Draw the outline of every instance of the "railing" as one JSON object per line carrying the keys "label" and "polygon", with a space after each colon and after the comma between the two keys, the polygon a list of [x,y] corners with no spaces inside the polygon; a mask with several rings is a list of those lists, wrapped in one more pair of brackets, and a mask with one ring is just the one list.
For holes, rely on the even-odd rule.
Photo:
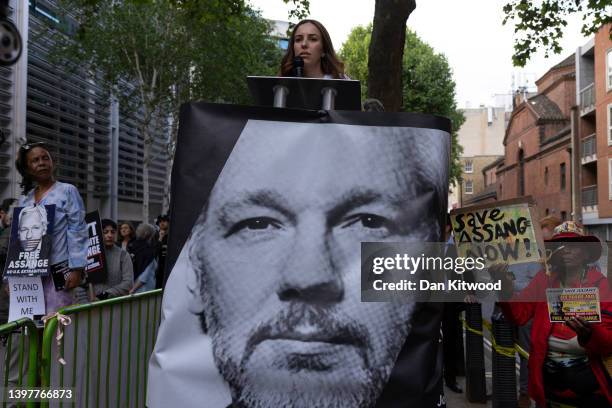
{"label": "railing", "polygon": [[592,186],[586,187],[582,189],[582,207],[592,207],[597,206],[598,202],[597,195],[597,187],[598,186],[594,185]]}
{"label": "railing", "polygon": [[581,114],[587,113],[591,111],[595,108],[595,98],[594,83],[587,86],[580,91],[580,106]]}
{"label": "railing", "polygon": [[592,156],[595,156],[597,152],[596,135],[592,134],[582,140],[581,147],[581,158],[583,163]]}
{"label": "railing", "polygon": [[[60,310],[59,314],[48,321],[43,337],[42,356],[42,386],[56,388],[73,388],[75,397],[74,406],[93,407],[142,407],[145,403],[148,363],[149,357],[153,349],[161,316],[161,289],[82,305],[71,306]],[[64,335],[62,342],[57,342],[56,337],[59,324]],[[72,321],[65,326],[61,324],[62,315],[69,317]],[[61,357],[65,360],[65,364],[58,363]],[[50,403],[42,403],[41,407],[48,407]]]}
{"label": "railing", "polygon": [[[31,319],[23,318],[0,326],[0,340],[2,343],[0,358],[0,372],[3,377],[2,384],[4,391],[3,399],[4,403],[2,407],[6,407],[7,395],[6,395],[8,388],[13,388],[22,387],[31,388],[37,386],[38,374],[37,372],[38,368],[39,336],[38,329]],[[37,406],[35,402],[29,402],[25,404],[28,408]]]}

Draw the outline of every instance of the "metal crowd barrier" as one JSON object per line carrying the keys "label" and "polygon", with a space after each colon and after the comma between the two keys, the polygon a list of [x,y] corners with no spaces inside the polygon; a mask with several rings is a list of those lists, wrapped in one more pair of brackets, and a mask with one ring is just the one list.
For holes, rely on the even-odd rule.
{"label": "metal crowd barrier", "polygon": [[482,333],[482,307],[480,303],[468,303],[466,307],[464,324],[467,330],[465,335],[466,339],[465,343],[466,349],[466,395],[469,402],[486,402],[485,358],[484,355],[484,343]]}
{"label": "metal crowd barrier", "polygon": [[[7,388],[24,387],[30,388],[38,385],[38,371],[39,336],[38,329],[32,320],[25,318],[20,319],[0,326],[0,374],[2,377],[2,386],[4,390],[3,401],[2,407],[7,407]],[[28,408],[37,406],[35,402],[31,402],[24,404]]]}
{"label": "metal crowd barrier", "polygon": [[[501,318],[489,322],[481,317],[481,309],[469,304],[466,313],[466,319],[461,319],[466,332],[466,363],[467,367],[466,372],[467,397],[470,402],[486,402],[486,388],[484,368],[484,360],[480,359],[481,354],[484,358],[484,331],[485,327],[491,335],[492,369],[492,406],[495,408],[516,407],[517,401],[516,353],[527,360],[530,354],[514,342],[514,327],[508,322]],[[472,368],[468,365],[470,356],[475,359],[472,363]]]}
{"label": "metal crowd barrier", "polygon": [[145,405],[148,361],[153,349],[161,317],[162,289],[81,305],[75,305],[61,309],[58,314],[48,321],[43,335],[42,354],[41,386],[55,388],[73,388],[75,397],[71,403],[54,402],[41,404],[42,407],[54,406],[99,407],[141,407]]}

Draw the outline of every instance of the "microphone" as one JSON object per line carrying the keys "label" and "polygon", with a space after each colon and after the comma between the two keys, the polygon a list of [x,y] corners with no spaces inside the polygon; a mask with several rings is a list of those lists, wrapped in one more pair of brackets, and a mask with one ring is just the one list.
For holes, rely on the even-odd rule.
{"label": "microphone", "polygon": [[304,62],[302,57],[298,56],[296,56],[293,60],[293,67],[294,77],[303,77],[304,75]]}

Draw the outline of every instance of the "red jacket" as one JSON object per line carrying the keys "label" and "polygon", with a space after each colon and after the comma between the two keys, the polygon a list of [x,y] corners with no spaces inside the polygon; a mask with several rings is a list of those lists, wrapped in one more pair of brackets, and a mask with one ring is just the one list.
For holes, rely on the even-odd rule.
{"label": "red jacket", "polygon": [[[542,269],[526,288],[513,298],[513,302],[505,302],[499,303],[505,316],[518,325],[524,325],[533,317],[531,333],[531,346],[528,365],[529,369],[529,394],[539,406],[546,406],[545,394],[543,380],[543,367],[548,348],[548,340],[552,327],[546,302],[521,302],[515,300],[526,299],[545,299],[545,291],[547,287],[560,287],[559,278],[554,276],[548,277]],[[602,390],[608,401],[612,406],[612,390],[601,357],[612,354],[612,316],[602,313],[602,323],[591,323],[592,335],[587,343],[581,344],[586,350],[594,374]],[[612,292],[605,277],[595,268],[591,268],[587,271],[582,287],[599,287],[601,310],[612,311]]]}

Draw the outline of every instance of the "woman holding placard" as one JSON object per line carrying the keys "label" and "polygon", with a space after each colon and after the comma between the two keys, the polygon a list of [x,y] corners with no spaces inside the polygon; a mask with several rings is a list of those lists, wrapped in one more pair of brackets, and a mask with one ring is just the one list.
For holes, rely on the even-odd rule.
{"label": "woman holding placard", "polygon": [[[612,405],[612,382],[602,360],[612,353],[612,302],[612,297],[607,280],[593,264],[601,255],[601,246],[597,237],[586,235],[580,225],[571,221],[567,221],[555,228],[553,238],[547,242],[556,243],[550,262],[553,270],[549,277],[543,270],[538,273],[526,288],[518,294],[514,293],[512,278],[506,275],[503,267],[493,271],[504,283],[503,297],[508,301],[500,303],[505,316],[518,325],[524,325],[533,317],[529,362],[529,393],[539,406],[544,407],[552,403],[578,407],[608,407]],[[550,311],[546,301],[541,301],[554,292],[561,293],[567,288],[565,297],[580,296],[568,294],[576,292],[571,289],[579,287],[581,291],[599,294],[600,317],[591,323],[578,315],[568,318],[561,313],[557,317],[554,310]],[[572,310],[563,310],[572,315]],[[573,308],[580,302],[574,301]]]}
{"label": "woman holding placard", "polygon": [[55,174],[55,164],[48,147],[44,142],[26,143],[20,148],[16,162],[17,169],[22,176],[21,186],[24,194],[19,201],[19,207],[55,205],[50,261],[51,267],[67,262],[67,267],[63,276],[65,281],[63,289],[57,291],[51,276],[43,276],[42,281],[44,290],[46,314],[54,313],[60,308],[74,303],[72,289],[80,284],[87,260],[88,238],[87,227],[84,220],[85,210],[80,194],[75,186],[57,181]]}

